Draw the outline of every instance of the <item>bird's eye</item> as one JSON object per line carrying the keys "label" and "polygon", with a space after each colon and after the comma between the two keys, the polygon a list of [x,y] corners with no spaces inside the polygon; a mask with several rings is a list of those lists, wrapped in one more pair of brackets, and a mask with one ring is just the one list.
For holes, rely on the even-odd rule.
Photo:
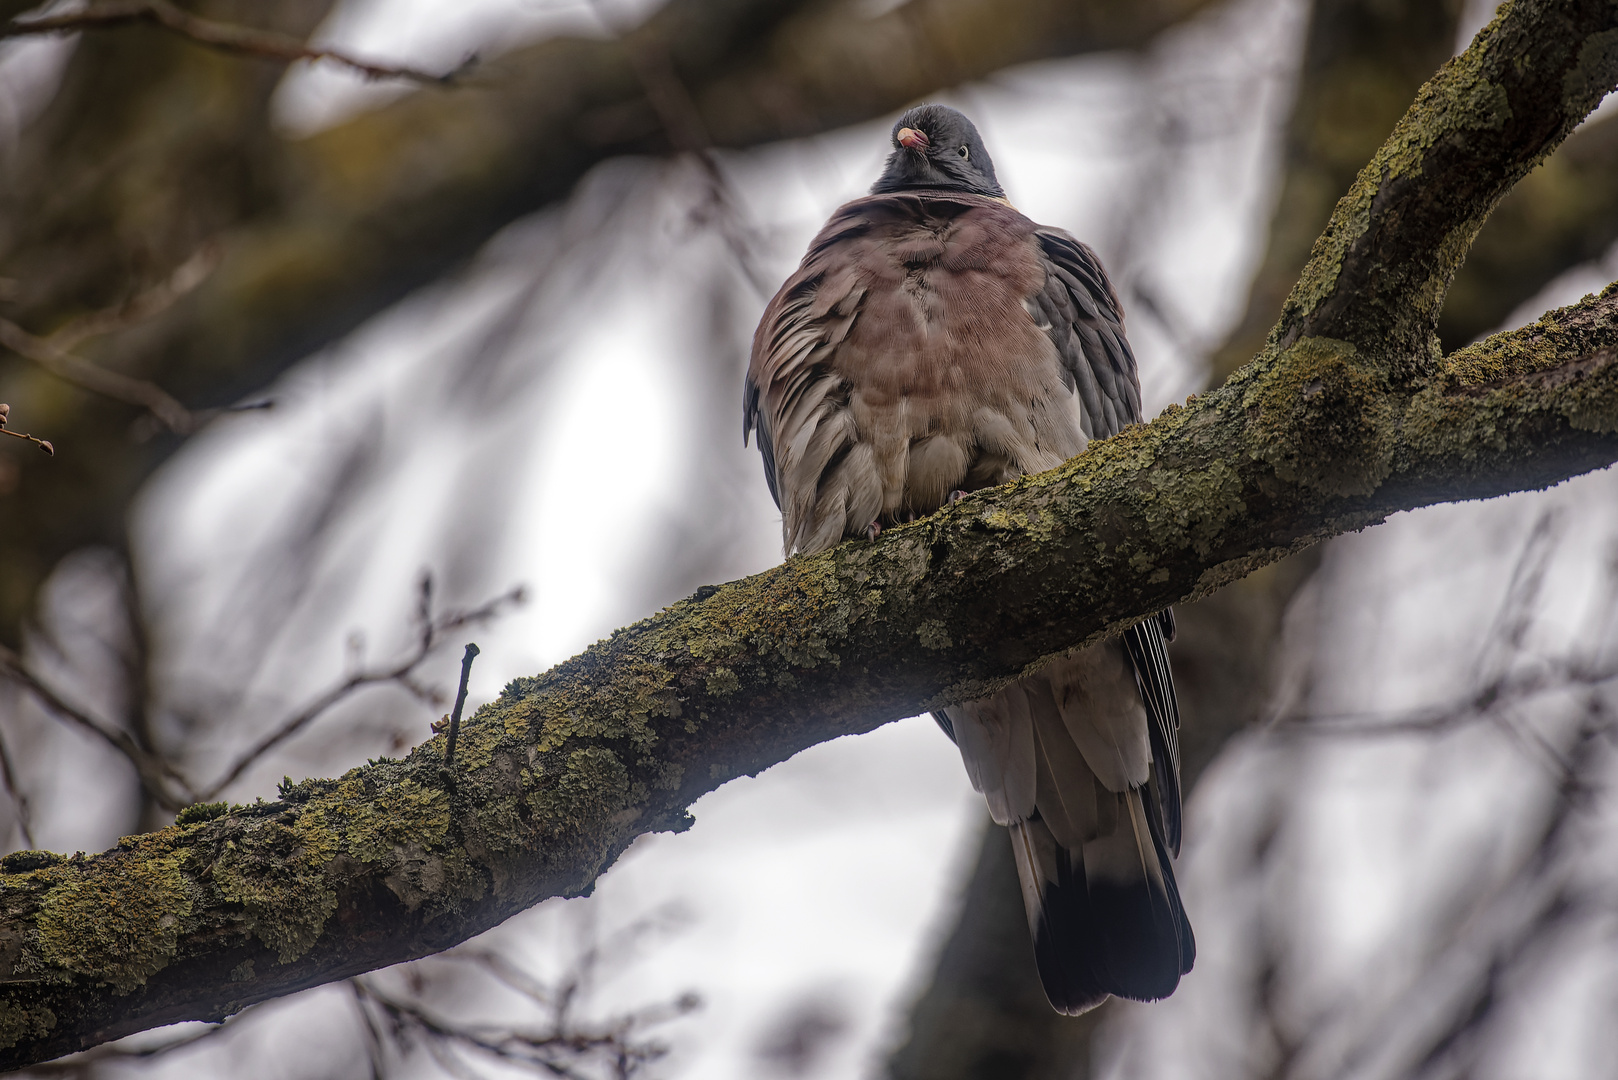
{"label": "bird's eye", "polygon": [[969,159],[970,154],[968,146],[963,144],[959,149],[960,156],[964,159]]}

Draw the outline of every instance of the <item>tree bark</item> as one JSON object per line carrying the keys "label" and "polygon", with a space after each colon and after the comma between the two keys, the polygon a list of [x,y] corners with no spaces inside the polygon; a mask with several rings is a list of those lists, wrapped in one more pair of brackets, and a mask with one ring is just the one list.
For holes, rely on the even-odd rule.
{"label": "tree bark", "polygon": [[1433,332],[1444,289],[1488,209],[1618,81],[1618,4],[1519,2],[1431,81],[1335,212],[1265,351],[1220,388],[1092,448],[1059,468],[968,499],[925,520],[710,590],[666,609],[541,676],[516,680],[462,728],[457,759],[445,768],[442,735],[396,761],[286,787],[280,800],[133,838],[94,858],[18,853],[0,863],[1,1067],[16,1067],[160,1023],[220,1017],[258,1000],[448,947],[549,896],[582,894],[637,834],[689,825],[685,807],[708,790],[825,740],[991,690],[1057,653],[1088,643],[1172,602],[1203,595],[1289,552],[1412,507],[1541,486],[1618,460],[1618,288],[1442,359]]}
{"label": "tree bark", "polygon": [[1601,258],[1618,240],[1618,119],[1608,118],[1581,128],[1504,199],[1476,240],[1447,297],[1439,323],[1439,335],[1447,348],[1459,347],[1492,330],[1565,270]]}

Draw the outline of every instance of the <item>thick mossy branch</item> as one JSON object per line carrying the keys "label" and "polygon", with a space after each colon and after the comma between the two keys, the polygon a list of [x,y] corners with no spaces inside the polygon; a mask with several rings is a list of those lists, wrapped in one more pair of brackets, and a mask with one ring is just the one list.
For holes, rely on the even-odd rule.
{"label": "thick mossy branch", "polygon": [[[1492,199],[1466,154],[1429,150],[1405,159],[1415,121],[1403,122],[1379,160],[1419,164],[1365,202],[1378,243],[1341,242],[1363,206],[1346,198],[1315,255],[1341,250],[1333,276],[1226,385],[1093,448],[1057,469],[969,497],[928,519],[709,590],[622,631],[542,676],[516,680],[464,725],[452,771],[444,767],[442,735],[396,761],[285,787],[277,803],[200,809],[180,823],[91,858],[17,852],[0,863],[0,1068],[16,1067],[165,1022],[219,1018],[255,1001],[440,950],[550,896],[582,894],[638,834],[687,826],[686,808],[703,793],[817,743],[990,690],[1047,659],[1178,601],[1202,595],[1296,549],[1416,506],[1543,486],[1618,460],[1618,288],[1433,363],[1430,332],[1367,339],[1296,333],[1297,326],[1340,325],[1361,333],[1384,316],[1355,314],[1342,285],[1352,275],[1372,306],[1393,304],[1386,281],[1403,282],[1411,309],[1437,314],[1426,290],[1451,254],[1425,255],[1410,244],[1452,245],[1468,214],[1431,214],[1436,192],[1464,189]],[[1520,20],[1563,42],[1560,52],[1535,39],[1518,67],[1530,71],[1541,54],[1580,58],[1559,68],[1564,96],[1506,96],[1513,123],[1541,136],[1540,155],[1566,130],[1569,99],[1592,105],[1618,65],[1609,24],[1546,16],[1549,4],[1513,8],[1424,90],[1412,115],[1451,116],[1493,93],[1455,71],[1503,71],[1493,52],[1521,46]]]}
{"label": "thick mossy branch", "polygon": [[1430,384],[1404,390],[1346,343],[1311,338],[1259,359],[1221,388],[1093,448],[1059,469],[973,496],[926,520],[713,589],[624,630],[540,677],[516,680],[464,725],[452,774],[443,768],[443,735],[398,762],[377,762],[338,778],[285,786],[280,802],[206,810],[93,858],[19,852],[0,863],[0,1067],[15,1067],[168,1021],[218,1018],[268,997],[441,950],[549,896],[578,895],[642,832],[684,828],[686,807],[703,793],[820,742],[990,689],[1043,660],[1175,601],[1205,593],[1299,546],[1372,523],[1399,509],[1540,486],[1618,459],[1618,288],[1464,351]]}
{"label": "thick mossy branch", "polygon": [[1433,374],[1440,357],[1435,330],[1445,294],[1483,222],[1505,194],[1567,136],[1613,87],[1618,71],[1618,6],[1610,0],[1524,0],[1507,6],[1463,54],[1449,61],[1421,90],[1412,106],[1339,204],[1285,306],[1271,341],[1285,347],[1305,337],[1331,337],[1380,354],[1398,379]]}

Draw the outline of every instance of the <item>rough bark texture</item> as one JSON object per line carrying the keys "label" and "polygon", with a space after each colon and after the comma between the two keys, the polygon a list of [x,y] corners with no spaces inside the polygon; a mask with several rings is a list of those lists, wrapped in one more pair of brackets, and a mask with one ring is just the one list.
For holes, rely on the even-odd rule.
{"label": "rough bark texture", "polygon": [[1294,107],[1281,145],[1281,185],[1264,256],[1254,276],[1243,318],[1211,360],[1213,380],[1220,383],[1261,349],[1335,204],[1406,110],[1415,91],[1452,55],[1459,0],[1408,0],[1392,3],[1369,0],[1318,0],[1312,7]]}
{"label": "rough bark texture", "polygon": [[1618,119],[1608,118],[1582,127],[1507,196],[1479,234],[1444,303],[1438,330],[1446,349],[1462,346],[1499,326],[1514,311],[1567,269],[1600,258],[1618,239]]}
{"label": "rough bark texture", "polygon": [[395,761],[289,787],[279,800],[132,838],[99,857],[7,856],[0,881],[1,1067],[18,1066],[161,1022],[221,1016],[253,1001],[440,949],[548,896],[581,894],[637,834],[687,825],[686,807],[704,792],[823,740],[990,690],[1053,654],[1094,639],[1166,604],[1202,595],[1291,551],[1414,506],[1541,486],[1618,459],[1618,288],[1441,360],[1432,331],[1443,290],[1488,208],[1618,81],[1618,5],[1519,2],[1430,83],[1336,212],[1264,353],[1217,390],[1093,448],[1056,470],[969,498],[926,520],[713,589],[668,608],[539,677],[517,680],[465,726],[452,772],[442,769],[442,736]]}
{"label": "rough bark texture", "polygon": [[[742,147],[871,119],[951,82],[980,77],[1017,62],[1142,44],[1209,0],[913,0],[875,18],[842,0],[673,0],[623,41],[555,39],[488,61],[456,88],[424,90],[309,139],[288,142],[271,131],[267,103],[281,68],[211,52],[147,25],[86,35],[50,108],[27,132],[0,194],[0,276],[16,283],[3,314],[39,335],[54,331],[74,317],[115,306],[161,283],[200,251],[215,250],[218,264],[202,286],[161,315],[83,345],[81,352],[108,367],[155,381],[193,409],[227,404],[466,258],[501,226],[565,196],[586,170],[611,156],[699,144]],[[87,395],[31,365],[0,355],[0,394],[34,430],[48,431],[60,451],[53,463],[12,452],[15,491],[0,493],[0,641],[14,641],[39,585],[64,554],[88,543],[119,544],[132,493],[179,441],[170,435],[131,439],[139,409]],[[320,22],[331,0],[208,0],[195,6],[212,17],[303,34]]]}

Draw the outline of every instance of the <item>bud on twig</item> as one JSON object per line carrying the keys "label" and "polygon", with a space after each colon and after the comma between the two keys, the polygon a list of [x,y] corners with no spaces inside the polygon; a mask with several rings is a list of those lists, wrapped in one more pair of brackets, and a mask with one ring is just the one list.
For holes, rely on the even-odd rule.
{"label": "bud on twig", "polygon": [[5,427],[9,418],[10,408],[9,404],[0,403],[0,434],[4,434],[31,442],[38,446],[48,456],[54,456],[54,447],[50,442],[37,438],[31,434],[12,431]]}

